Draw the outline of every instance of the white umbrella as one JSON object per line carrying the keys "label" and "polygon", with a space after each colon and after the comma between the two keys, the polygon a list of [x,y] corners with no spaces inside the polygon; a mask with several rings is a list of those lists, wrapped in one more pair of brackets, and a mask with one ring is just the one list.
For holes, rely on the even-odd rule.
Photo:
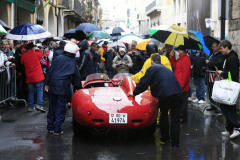
{"label": "white umbrella", "polygon": [[9,34],[6,35],[6,38],[14,40],[33,40],[46,38],[51,36],[51,33],[45,30],[41,25],[35,24],[24,24],[17,26],[11,30]]}
{"label": "white umbrella", "polygon": [[0,24],[0,33],[2,34],[6,34],[7,32]]}
{"label": "white umbrella", "polygon": [[121,41],[127,43],[132,44],[132,41],[137,41],[137,43],[140,43],[143,39],[136,36],[130,35],[128,36],[123,37],[118,41]]}

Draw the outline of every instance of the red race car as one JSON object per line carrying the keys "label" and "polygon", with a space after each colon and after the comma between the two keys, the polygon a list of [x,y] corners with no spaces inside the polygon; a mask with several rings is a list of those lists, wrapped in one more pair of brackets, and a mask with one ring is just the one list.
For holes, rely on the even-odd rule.
{"label": "red race car", "polygon": [[82,82],[84,88],[75,92],[72,99],[73,125],[73,130],[76,135],[88,129],[93,128],[99,130],[112,130],[135,129],[140,129],[151,128],[155,129],[156,122],[158,110],[158,100],[152,96],[149,90],[146,91],[139,95],[135,97],[128,97],[127,94],[130,91],[134,91],[135,87],[135,82],[130,78],[131,74],[116,74],[111,81],[106,74],[96,73],[88,76],[85,81]]}

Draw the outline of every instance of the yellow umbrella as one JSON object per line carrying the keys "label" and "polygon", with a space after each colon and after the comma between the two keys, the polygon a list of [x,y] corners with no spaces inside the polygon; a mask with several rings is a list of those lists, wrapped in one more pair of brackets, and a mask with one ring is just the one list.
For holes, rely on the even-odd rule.
{"label": "yellow umbrella", "polygon": [[188,49],[200,49],[202,48],[202,44],[201,43],[196,36],[195,36],[188,31],[187,30],[186,28],[175,25],[173,25],[168,28],[158,29],[150,29],[150,37],[153,38],[154,38],[165,44],[173,45],[174,46],[178,47],[179,45],[183,45]]}
{"label": "yellow umbrella", "polygon": [[152,40],[150,39],[145,39],[143,40],[138,44],[136,46],[137,49],[142,50],[146,50],[146,45]]}

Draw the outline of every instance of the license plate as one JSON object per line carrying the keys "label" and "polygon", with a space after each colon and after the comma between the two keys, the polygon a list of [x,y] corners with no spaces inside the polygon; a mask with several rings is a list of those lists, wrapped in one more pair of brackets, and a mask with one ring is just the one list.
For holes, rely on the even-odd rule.
{"label": "license plate", "polygon": [[127,124],[128,118],[127,113],[110,113],[109,116],[109,123],[112,124]]}

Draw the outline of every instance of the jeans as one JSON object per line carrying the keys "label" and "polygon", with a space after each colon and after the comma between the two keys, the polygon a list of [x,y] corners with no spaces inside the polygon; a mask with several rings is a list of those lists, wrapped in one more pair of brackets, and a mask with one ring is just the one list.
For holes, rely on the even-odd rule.
{"label": "jeans", "polygon": [[205,101],[205,91],[206,93],[205,78],[203,77],[194,77],[194,82],[196,89],[196,96],[198,100],[201,100]]}
{"label": "jeans", "polygon": [[179,145],[180,124],[180,112],[182,104],[182,95],[180,94],[178,95],[173,95],[165,98],[161,100],[159,98],[159,105],[161,113],[160,116],[160,129],[163,142],[164,141],[168,141],[170,140],[169,135],[169,126],[168,113],[169,109],[171,112],[170,117],[171,115],[171,119],[170,132],[172,145],[177,146]]}
{"label": "jeans", "polygon": [[194,78],[190,77],[190,81],[188,95],[186,96],[191,97],[192,95],[192,79]]}
{"label": "jeans", "polygon": [[49,94],[49,109],[47,117],[47,129],[50,131],[54,131],[56,133],[60,133],[62,131],[62,127],[61,127],[65,120],[66,113],[66,109],[67,95],[63,95]]}
{"label": "jeans", "polygon": [[181,114],[181,118],[183,121],[187,121],[188,114],[187,109],[188,111],[188,102],[187,97],[188,99],[187,94],[189,92],[183,92],[182,97],[182,101],[181,112],[180,110]]}
{"label": "jeans", "polygon": [[26,79],[25,75],[22,75],[18,77],[17,80],[17,96],[19,99],[23,99],[27,100],[27,96],[26,98],[27,94],[26,87]]}
{"label": "jeans", "polygon": [[226,118],[226,128],[230,133],[232,132],[234,128],[240,128],[240,123],[238,121],[236,111],[236,105],[230,105],[220,104],[220,107],[221,111]]}
{"label": "jeans", "polygon": [[28,83],[28,96],[29,104],[29,108],[34,108],[34,100],[35,98],[34,98],[36,94],[36,100],[37,100],[36,103],[37,105],[42,106],[43,94],[43,81],[39,81],[41,82],[33,83]]}

